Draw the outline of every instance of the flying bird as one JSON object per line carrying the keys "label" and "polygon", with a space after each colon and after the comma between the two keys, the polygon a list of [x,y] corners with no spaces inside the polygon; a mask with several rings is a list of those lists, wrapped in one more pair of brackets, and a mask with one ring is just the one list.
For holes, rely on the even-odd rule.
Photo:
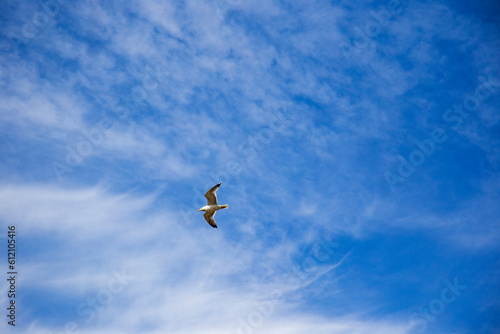
{"label": "flying bird", "polygon": [[216,192],[219,187],[222,183],[219,183],[206,192],[205,196],[207,199],[207,205],[199,209],[198,211],[205,211],[204,216],[204,217],[209,224],[213,227],[217,229],[217,226],[215,221],[214,216],[217,210],[222,209],[228,208],[228,205],[218,205],[217,200]]}

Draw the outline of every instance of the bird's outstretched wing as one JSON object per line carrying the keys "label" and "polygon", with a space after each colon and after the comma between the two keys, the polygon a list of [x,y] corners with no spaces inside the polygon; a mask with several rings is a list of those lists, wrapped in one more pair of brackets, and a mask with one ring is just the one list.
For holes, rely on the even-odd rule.
{"label": "bird's outstretched wing", "polygon": [[218,205],[217,200],[216,191],[219,187],[222,184],[220,183],[219,183],[206,192],[205,197],[207,198],[208,204],[209,205]]}
{"label": "bird's outstretched wing", "polygon": [[216,220],[215,222],[214,216],[216,212],[217,211],[208,211],[204,213],[204,217],[209,224],[213,227],[217,229]]}

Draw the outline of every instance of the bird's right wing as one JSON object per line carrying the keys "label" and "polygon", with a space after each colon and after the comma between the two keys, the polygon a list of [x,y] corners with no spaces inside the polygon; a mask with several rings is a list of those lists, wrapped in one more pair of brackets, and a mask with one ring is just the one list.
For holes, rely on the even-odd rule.
{"label": "bird's right wing", "polygon": [[217,211],[208,211],[204,213],[204,217],[209,224],[213,227],[217,229],[217,226],[215,221],[214,216],[216,212]]}
{"label": "bird's right wing", "polygon": [[220,183],[219,183],[206,192],[205,196],[207,199],[208,205],[218,205],[217,200],[216,191],[219,187],[222,184]]}

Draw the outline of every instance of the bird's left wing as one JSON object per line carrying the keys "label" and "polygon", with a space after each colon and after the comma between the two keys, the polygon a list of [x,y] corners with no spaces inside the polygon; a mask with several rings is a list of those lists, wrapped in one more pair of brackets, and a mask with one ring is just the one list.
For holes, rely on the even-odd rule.
{"label": "bird's left wing", "polygon": [[217,200],[216,191],[219,187],[222,184],[220,183],[219,183],[206,192],[205,197],[207,198],[208,204],[209,205],[218,205]]}

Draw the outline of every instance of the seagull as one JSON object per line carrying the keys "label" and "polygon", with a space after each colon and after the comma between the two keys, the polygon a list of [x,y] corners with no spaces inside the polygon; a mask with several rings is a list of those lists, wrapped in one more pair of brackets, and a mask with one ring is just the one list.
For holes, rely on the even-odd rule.
{"label": "seagull", "polygon": [[219,183],[206,192],[205,196],[207,199],[207,205],[199,209],[198,211],[205,211],[204,216],[204,217],[209,224],[213,227],[217,229],[217,226],[215,221],[214,216],[217,210],[222,209],[228,208],[228,205],[218,205],[217,200],[216,191],[222,183]]}

